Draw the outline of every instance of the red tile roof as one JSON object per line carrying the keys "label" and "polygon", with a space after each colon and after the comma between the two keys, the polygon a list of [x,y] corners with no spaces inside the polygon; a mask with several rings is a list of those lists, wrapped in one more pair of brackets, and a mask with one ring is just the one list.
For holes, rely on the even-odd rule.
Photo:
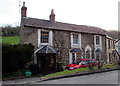
{"label": "red tile roof", "polygon": [[105,35],[105,30],[102,29],[97,27],[83,25],[79,25],[66,23],[58,22],[54,21],[56,22],[52,22],[48,20],[45,20],[33,18],[26,18],[28,17],[24,18],[26,17],[22,18],[22,22],[23,26],[29,27],[40,28],[52,29],[63,30],[72,31],[86,33],[96,34]]}

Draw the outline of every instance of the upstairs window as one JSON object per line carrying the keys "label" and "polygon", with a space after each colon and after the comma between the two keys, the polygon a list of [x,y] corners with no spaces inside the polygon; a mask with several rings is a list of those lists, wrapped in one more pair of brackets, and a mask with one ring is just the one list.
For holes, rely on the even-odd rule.
{"label": "upstairs window", "polygon": [[73,44],[78,44],[78,35],[74,34],[73,35]]}
{"label": "upstairs window", "polygon": [[108,41],[108,48],[109,50],[111,46],[110,41],[109,39]]}
{"label": "upstairs window", "polygon": [[96,36],[96,45],[100,45],[100,37],[98,36]]}
{"label": "upstairs window", "polygon": [[41,31],[41,43],[49,43],[49,32],[47,31]]}
{"label": "upstairs window", "polygon": [[115,49],[115,44],[113,40],[113,49]]}

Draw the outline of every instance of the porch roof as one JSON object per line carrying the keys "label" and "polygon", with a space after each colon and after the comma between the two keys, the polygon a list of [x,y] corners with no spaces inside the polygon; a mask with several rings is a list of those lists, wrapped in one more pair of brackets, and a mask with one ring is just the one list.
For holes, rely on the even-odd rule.
{"label": "porch roof", "polygon": [[98,48],[94,51],[99,53],[103,51],[99,48]]}
{"label": "porch roof", "polygon": [[55,49],[48,45],[43,46],[42,48],[40,48],[34,52],[39,54],[41,53],[42,54],[56,54],[57,52],[56,53]]}
{"label": "porch roof", "polygon": [[83,51],[79,48],[75,48],[69,51],[73,53],[77,52],[81,52]]}

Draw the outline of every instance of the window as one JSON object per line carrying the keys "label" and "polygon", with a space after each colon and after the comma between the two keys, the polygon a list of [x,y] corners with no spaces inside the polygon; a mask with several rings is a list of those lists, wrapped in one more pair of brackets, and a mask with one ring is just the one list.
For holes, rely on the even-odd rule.
{"label": "window", "polygon": [[75,53],[72,53],[72,62],[75,63]]}
{"label": "window", "polygon": [[110,49],[110,40],[108,40],[108,49]]}
{"label": "window", "polygon": [[41,45],[48,45],[53,46],[53,31],[49,30],[42,30],[38,29],[38,47],[41,47]]}
{"label": "window", "polygon": [[100,37],[98,36],[96,36],[96,45],[100,45]]}
{"label": "window", "polygon": [[41,31],[41,43],[48,43],[49,41],[49,32],[45,31]]}
{"label": "window", "polygon": [[111,61],[111,53],[109,53],[109,61]]}
{"label": "window", "polygon": [[78,64],[82,62],[84,60],[77,60],[76,64]]}
{"label": "window", "polygon": [[82,65],[87,65],[88,63],[89,62],[86,61],[82,62]]}
{"label": "window", "polygon": [[81,57],[81,53],[80,52],[76,52],[76,58],[80,58]]}
{"label": "window", "polygon": [[86,58],[90,58],[90,50],[87,50],[86,53]]}
{"label": "window", "polygon": [[115,49],[115,44],[113,40],[113,49]]}
{"label": "window", "polygon": [[73,44],[78,44],[78,35],[74,34],[73,35]]}

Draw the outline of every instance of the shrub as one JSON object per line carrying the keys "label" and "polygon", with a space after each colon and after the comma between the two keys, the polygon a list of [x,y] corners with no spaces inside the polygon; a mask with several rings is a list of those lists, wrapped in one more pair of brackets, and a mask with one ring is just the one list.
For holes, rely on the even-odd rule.
{"label": "shrub", "polygon": [[3,44],[2,47],[2,73],[11,73],[17,71],[19,69],[25,68],[24,67],[27,62],[33,61],[32,60],[32,56],[34,52],[34,48],[32,44],[28,44],[20,45],[21,44],[15,45]]}

